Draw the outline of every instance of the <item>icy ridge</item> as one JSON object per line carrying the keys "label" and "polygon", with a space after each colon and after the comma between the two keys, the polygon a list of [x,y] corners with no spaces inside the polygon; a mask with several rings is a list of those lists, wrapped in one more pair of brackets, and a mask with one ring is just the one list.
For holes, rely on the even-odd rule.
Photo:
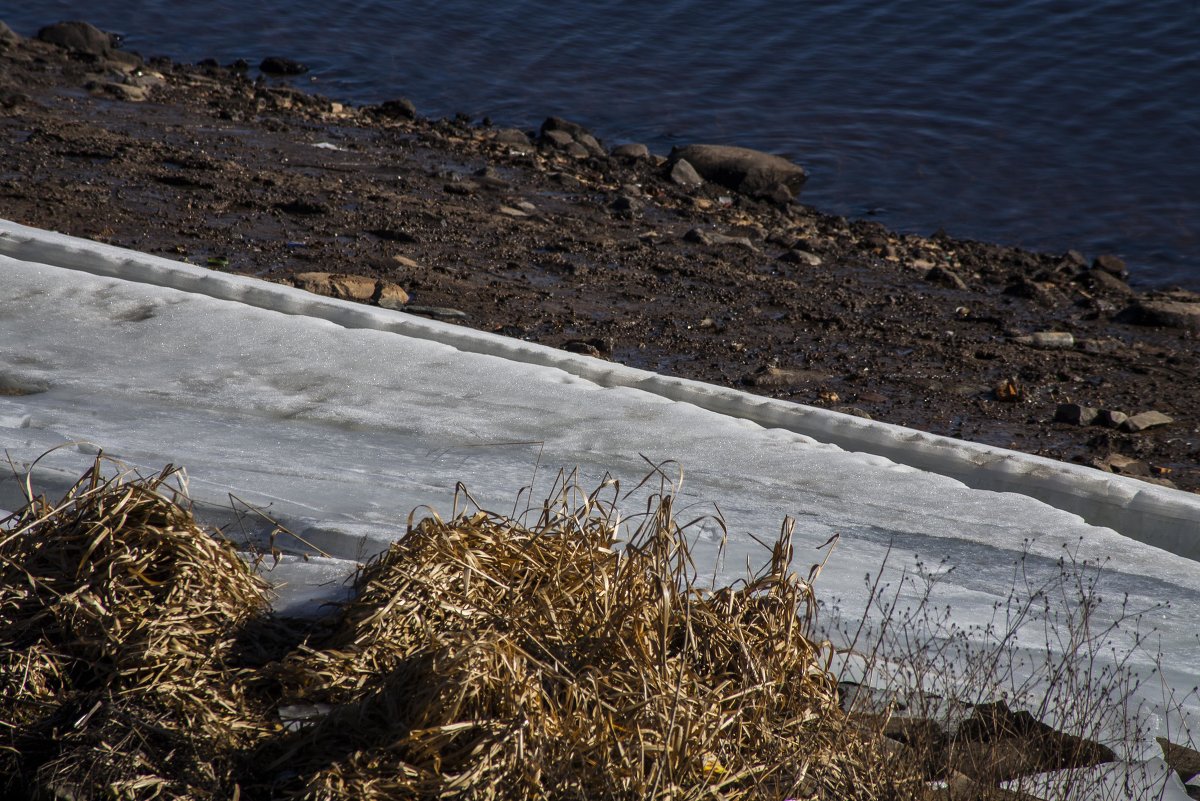
{"label": "icy ridge", "polygon": [[978,444],[681,378],[670,377],[532,343],[389,310],[324,297],[255,278],[219,273],[197,266],[0,220],[0,253],[21,260],[178,290],[289,314],[322,319],[347,328],[372,329],[440,343],[463,351],[555,368],[605,388],[631,388],[767,427],[787,430],[851,451],[876,455],[913,468],[954,478],[975,489],[1020,493],[1077,515],[1093,525],[1108,527],[1140,541],[1194,559],[1200,559],[1200,497],[1083,467],[995,447]]}

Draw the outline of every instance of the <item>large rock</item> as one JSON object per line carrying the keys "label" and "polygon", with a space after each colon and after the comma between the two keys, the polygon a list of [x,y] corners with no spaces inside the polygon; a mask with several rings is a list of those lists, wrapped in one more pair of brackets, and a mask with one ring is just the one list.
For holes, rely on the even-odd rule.
{"label": "large rock", "polygon": [[38,32],[35,38],[74,52],[102,58],[108,58],[115,49],[112,36],[88,23],[81,21],[65,21],[43,27]]}
{"label": "large rock", "polygon": [[778,156],[746,148],[720,145],[693,144],[671,150],[670,163],[685,160],[705,179],[746,195],[781,200],[790,200],[800,189],[807,177],[805,170],[799,165]]}
{"label": "large rock", "polygon": [[0,48],[20,41],[20,37],[6,24],[0,20]]}
{"label": "large rock", "polygon": [[333,274],[325,272],[309,272],[297,274],[292,278],[293,285],[313,293],[340,299],[362,302],[374,302],[383,307],[394,309],[403,308],[408,301],[408,295],[402,288],[392,282],[359,275]]}
{"label": "large rock", "polygon": [[1200,296],[1195,296],[1191,293],[1177,292],[1164,297],[1147,298],[1139,300],[1124,314],[1135,323],[1143,325],[1179,328],[1200,331]]}

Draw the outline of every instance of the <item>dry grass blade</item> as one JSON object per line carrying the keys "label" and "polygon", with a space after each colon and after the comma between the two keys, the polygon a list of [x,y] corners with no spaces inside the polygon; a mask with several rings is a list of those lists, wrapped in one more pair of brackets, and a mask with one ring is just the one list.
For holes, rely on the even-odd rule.
{"label": "dry grass blade", "polygon": [[[610,480],[588,494],[566,475],[529,525],[478,509],[462,489],[448,522],[434,515],[422,521],[356,575],[355,597],[324,624],[320,640],[284,640],[268,610],[263,585],[230,547],[197,526],[182,495],[169,487],[170,467],[152,478],[104,477],[100,461],[56,504],[34,497],[0,533],[0,677],[8,691],[0,702],[0,766],[10,791],[86,798],[437,799],[830,799],[915,797],[922,787],[915,773],[892,766],[882,784],[880,738],[846,721],[829,668],[829,646],[810,637],[816,605],[810,582],[792,571],[791,530],[785,524],[764,569],[729,588],[705,589],[695,581],[688,528],[676,522],[666,476],[634,528],[617,517],[618,485]],[[258,637],[281,637],[276,661],[238,661],[251,624]]]}
{"label": "dry grass blade", "polygon": [[287,694],[331,705],[335,710],[323,723],[300,734],[278,757],[307,778],[300,792],[305,798],[665,798],[854,797],[867,785],[870,742],[848,739],[834,681],[826,671],[827,645],[808,639],[815,602],[811,587],[791,570],[790,529],[784,528],[766,569],[737,588],[704,591],[693,584],[687,534],[673,521],[670,495],[658,495],[629,541],[619,542],[612,501],[565,484],[531,529],[484,511],[465,513],[450,521],[427,518],[359,574],[356,599],[346,607],[330,640],[315,651],[293,654],[279,669]]}
{"label": "dry grass blade", "polygon": [[108,787],[113,797],[140,798],[164,794],[187,795],[191,783],[221,786],[210,765],[198,769],[187,757],[203,762],[222,752],[233,753],[247,741],[245,702],[224,661],[237,627],[266,609],[265,588],[230,547],[199,527],[169,482],[175,471],[170,466],[153,477],[107,476],[100,458],[58,504],[32,496],[25,508],[5,521],[0,541],[0,684],[8,688],[0,702],[0,771],[11,783],[34,783],[46,788]]}

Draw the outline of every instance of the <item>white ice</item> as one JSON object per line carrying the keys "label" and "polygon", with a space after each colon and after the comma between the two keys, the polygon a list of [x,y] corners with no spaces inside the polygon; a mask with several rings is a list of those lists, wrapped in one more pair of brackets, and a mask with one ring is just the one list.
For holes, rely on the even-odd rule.
{"label": "white ice", "polygon": [[[786,515],[797,519],[794,543],[801,566],[825,558],[817,548],[834,534],[841,536],[817,585],[829,621],[852,621],[865,613],[864,575],[880,571],[904,606],[929,591],[931,608],[948,608],[959,626],[985,625],[1004,605],[1019,566],[1034,583],[1053,582],[1063,552],[1101,564],[1099,623],[1119,615],[1121,600],[1145,612],[1141,631],[1153,627],[1152,648],[1137,650],[1131,664],[1147,675],[1161,650],[1164,687],[1186,694],[1197,682],[1200,573],[1197,568],[1200,498],[1080,468],[653,374],[394,312],[319,298],[296,290],[0,222],[0,446],[19,471],[39,458],[33,483],[51,493],[67,486],[99,451],[149,471],[170,463],[186,467],[190,492],[208,519],[253,538],[263,531],[234,509],[259,508],[331,557],[286,561],[274,577],[288,582],[280,605],[305,606],[345,593],[339,580],[401,533],[411,512],[426,503],[446,515],[458,481],[485,507],[511,512],[523,487],[545,493],[559,469],[578,469],[584,487],[612,474],[630,489],[647,473],[648,463],[673,462],[684,475],[679,503],[690,517],[720,508],[730,532],[724,560],[717,562],[718,530],[712,522],[699,527],[696,552],[701,574],[728,582],[767,555],[755,539],[772,539]],[[1034,626],[1015,637],[1011,651],[1034,654],[1046,651],[1046,626]],[[20,505],[20,484],[11,474],[0,481],[0,509]],[[1139,698],[1161,714],[1161,686]],[[1074,513],[1082,509],[1120,530],[1089,524]],[[1121,648],[1136,634],[1126,627],[1111,638]],[[643,492],[625,501],[627,515],[643,504]],[[931,585],[911,576],[937,574]]]}

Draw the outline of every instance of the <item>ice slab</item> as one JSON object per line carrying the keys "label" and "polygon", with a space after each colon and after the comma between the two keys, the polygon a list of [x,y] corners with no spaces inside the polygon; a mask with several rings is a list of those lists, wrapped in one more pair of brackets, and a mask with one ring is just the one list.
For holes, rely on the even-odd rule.
{"label": "ice slab", "polygon": [[1023,493],[1139,540],[1194,559],[1200,559],[1200,498],[1132,479],[1012,451],[951,439],[820,409],[643,371],[583,356],[387,310],[324,298],[292,288],[227,274],[0,220],[0,255],[202,294],[290,314],[323,319],[341,326],[391,332],[449,345],[460,351],[496,355],[508,361],[553,367],[604,388],[629,387],[772,428],[780,428],[852,451],[874,454],[902,464],[954,478],[973,488]]}
{"label": "ice slab", "polygon": [[[251,544],[261,544],[273,518],[305,541],[289,547],[311,558],[289,561],[280,603],[306,608],[339,594],[355,564],[403,534],[412,510],[431,503],[445,516],[460,480],[483,506],[516,514],[548,493],[560,469],[575,470],[587,490],[614,475],[629,489],[656,463],[685,474],[676,509],[689,518],[719,508],[730,534],[720,559],[721,531],[712,520],[695,528],[698,573],[725,582],[766,561],[762,541],[772,538],[786,514],[797,520],[793,541],[801,565],[824,559],[823,542],[839,537],[818,585],[831,625],[867,615],[863,575],[880,571],[899,602],[951,609],[957,625],[984,627],[1007,602],[1015,577],[1050,583],[1059,575],[1062,555],[1107,566],[1095,620],[1103,625],[1132,607],[1155,629],[1155,649],[1139,651],[1129,664],[1145,673],[1158,668],[1154,651],[1161,648],[1163,684],[1187,692],[1200,657],[1194,622],[1200,614],[1200,574],[1194,561],[1138,541],[1159,525],[1186,541],[1198,505],[1190,496],[1066,465],[1043,469],[1045,460],[989,449],[991,462],[976,465],[974,446],[706,385],[672,379],[489,335],[79,241],[7,226],[0,236],[0,264],[7,291],[0,299],[0,376],[24,393],[0,397],[0,445],[18,470],[39,460],[33,477],[40,486],[64,487],[101,452],[154,472],[167,462],[186,466],[190,491],[204,513]],[[968,464],[1022,486],[1045,482],[1092,504],[1124,510],[1127,532],[1089,524],[1073,513],[1019,493],[974,489],[943,471],[924,471],[858,447],[874,436],[950,467]],[[1054,634],[1034,628],[1011,639],[1013,652],[1044,652]],[[0,507],[12,508],[21,493],[16,475],[0,475]],[[821,426],[854,436],[851,450],[819,437]],[[627,515],[645,501],[646,489],[621,501]],[[1116,646],[1130,645],[1139,631],[1115,632]]]}

